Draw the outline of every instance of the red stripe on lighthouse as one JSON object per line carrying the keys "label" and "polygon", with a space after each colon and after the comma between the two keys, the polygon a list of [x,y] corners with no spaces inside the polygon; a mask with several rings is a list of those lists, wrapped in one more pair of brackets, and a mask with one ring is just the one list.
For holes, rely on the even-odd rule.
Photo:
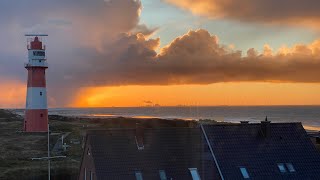
{"label": "red stripe on lighthouse", "polygon": [[35,67],[31,67],[33,68],[28,68],[28,82],[27,86],[30,87],[46,87],[45,69],[46,68]]}
{"label": "red stripe on lighthouse", "polygon": [[47,132],[48,124],[48,110],[46,109],[28,109],[30,110],[26,110],[25,117],[24,126],[24,130],[27,132]]}

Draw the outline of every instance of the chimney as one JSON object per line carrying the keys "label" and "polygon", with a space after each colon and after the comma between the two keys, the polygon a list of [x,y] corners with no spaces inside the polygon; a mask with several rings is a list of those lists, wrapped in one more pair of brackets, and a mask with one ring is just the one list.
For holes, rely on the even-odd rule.
{"label": "chimney", "polygon": [[144,148],[144,128],[140,123],[136,123],[136,126],[135,139],[138,150],[143,150]]}
{"label": "chimney", "polygon": [[268,119],[266,115],[265,121],[261,121],[261,129],[262,133],[265,138],[269,138],[271,135],[271,125],[270,127],[271,121],[268,121]]}

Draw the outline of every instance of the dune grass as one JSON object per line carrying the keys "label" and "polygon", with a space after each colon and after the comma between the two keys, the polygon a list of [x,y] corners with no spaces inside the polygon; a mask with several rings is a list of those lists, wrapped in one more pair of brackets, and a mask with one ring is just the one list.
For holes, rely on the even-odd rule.
{"label": "dune grass", "polygon": [[[50,147],[52,148],[61,135],[60,133],[70,132],[69,136],[65,138],[65,142],[70,145],[67,152],[58,154],[51,154],[52,156],[57,155],[66,155],[68,158],[53,160],[51,169],[52,179],[77,179],[82,155],[82,141],[85,134],[86,130],[93,129],[118,128],[135,128],[137,123],[146,128],[173,127],[194,127],[198,125],[196,121],[152,119],[140,119],[117,117],[119,118],[105,118],[101,119],[93,118],[74,118],[59,116],[49,116],[50,130],[54,133],[50,137]],[[23,118],[7,110],[0,110],[0,179],[31,179],[35,180],[40,179],[46,179],[47,175],[47,161],[41,160],[30,160],[34,157],[47,157],[47,133],[26,133],[22,132],[23,122]],[[71,144],[70,139],[76,139],[80,141],[80,144]]]}

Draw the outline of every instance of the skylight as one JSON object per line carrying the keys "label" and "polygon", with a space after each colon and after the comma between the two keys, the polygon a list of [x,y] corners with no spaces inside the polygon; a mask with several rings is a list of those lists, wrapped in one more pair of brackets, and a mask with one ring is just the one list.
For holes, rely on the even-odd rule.
{"label": "skylight", "polygon": [[164,170],[159,170],[160,180],[167,180],[167,178],[166,174]]}
{"label": "skylight", "polygon": [[247,179],[250,178],[246,168],[242,167],[241,166],[240,170],[242,174],[243,178]]}
{"label": "skylight", "polygon": [[197,170],[197,168],[189,168],[190,174],[191,172],[192,178],[194,180],[201,180],[201,179]]}
{"label": "skylight", "polygon": [[278,163],[278,167],[281,173],[286,173],[287,172],[284,164],[282,163]]}
{"label": "skylight", "polygon": [[140,171],[136,171],[138,172],[135,172],[136,180],[143,180],[142,173]]}
{"label": "skylight", "polygon": [[290,173],[291,172],[292,174],[292,172],[296,172],[292,164],[293,163],[286,163],[286,166]]}

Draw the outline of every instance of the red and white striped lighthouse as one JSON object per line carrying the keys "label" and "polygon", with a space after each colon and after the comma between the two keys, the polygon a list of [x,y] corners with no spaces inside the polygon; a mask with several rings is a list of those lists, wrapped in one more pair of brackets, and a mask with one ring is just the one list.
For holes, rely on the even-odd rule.
{"label": "red and white striped lighthouse", "polygon": [[28,61],[25,65],[25,67],[28,71],[27,94],[26,103],[26,107],[24,125],[24,131],[29,132],[47,132],[48,128],[48,115],[47,102],[46,79],[45,72],[48,67],[47,61],[46,60],[45,47],[39,37],[48,36],[43,34],[29,34],[25,36],[28,36],[32,38],[28,40],[27,50],[28,48]]}

